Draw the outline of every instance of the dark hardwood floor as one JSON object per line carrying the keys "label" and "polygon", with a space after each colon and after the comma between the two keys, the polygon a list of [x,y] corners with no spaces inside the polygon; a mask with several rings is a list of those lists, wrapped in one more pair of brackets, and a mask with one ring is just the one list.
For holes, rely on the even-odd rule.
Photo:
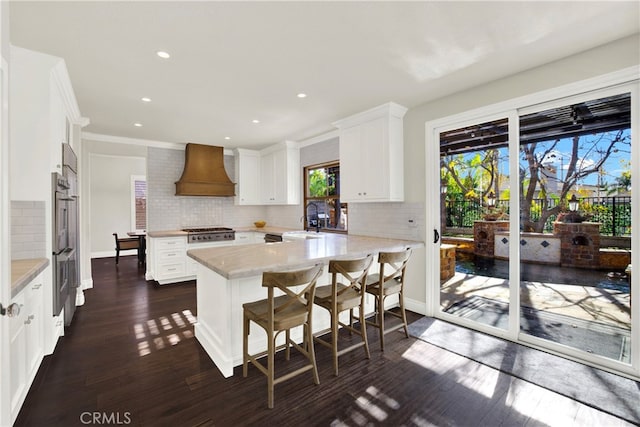
{"label": "dark hardwood floor", "polygon": [[[261,425],[284,426],[321,425],[348,426],[380,425],[430,426],[455,425],[470,426],[519,425],[598,426],[626,425],[623,421],[572,400],[413,338],[408,339],[398,332],[387,335],[385,353],[379,351],[377,330],[369,328],[371,359],[367,360],[359,350],[340,357],[340,377],[332,376],[330,350],[316,345],[321,385],[314,386],[311,375],[302,375],[275,387],[275,409],[267,409],[265,377],[251,366],[248,378],[242,378],[241,368],[236,368],[233,378],[224,379],[193,336],[196,307],[194,282],[162,286],[144,280],[144,269],[138,268],[136,256],[121,257],[119,266],[110,258],[93,260],[93,289],[85,291],[86,303],[77,309],[73,324],[59,341],[54,354],[45,358],[16,423],[20,426],[129,425],[162,426],[224,426]],[[282,353],[277,356],[277,370],[293,368],[304,360],[292,350],[292,361],[285,362]],[[420,317],[411,313],[410,322]]]}

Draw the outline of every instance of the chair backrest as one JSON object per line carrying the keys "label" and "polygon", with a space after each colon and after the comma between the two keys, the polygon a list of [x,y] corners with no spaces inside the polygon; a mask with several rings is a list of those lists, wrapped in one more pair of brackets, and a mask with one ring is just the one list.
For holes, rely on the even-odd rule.
{"label": "chair backrest", "polygon": [[[369,269],[373,261],[373,255],[370,254],[365,257],[356,259],[342,260],[331,260],[329,264],[329,271],[332,275],[332,293],[334,297],[338,296],[350,289],[356,290],[364,295],[364,287]],[[338,289],[339,282],[338,279],[339,274],[350,283],[341,283],[346,286],[342,289]]]}
{"label": "chair backrest", "polygon": [[[378,256],[378,260],[380,268],[379,274],[380,282],[384,284],[390,280],[395,279],[404,284],[404,278],[407,264],[412,252],[411,247],[404,250],[397,252],[380,252]],[[386,269],[387,274],[384,273]]]}
{"label": "chair backrest", "polygon": [[117,233],[112,233],[115,239],[116,249],[117,251],[121,250],[134,249],[139,249],[139,240],[137,237],[125,238],[118,238]]}
{"label": "chair backrest", "polygon": [[[311,309],[315,293],[316,284],[322,272],[322,264],[317,264],[312,267],[300,270],[280,272],[264,272],[262,278],[262,286],[268,288],[269,311],[272,316],[284,310],[291,305],[297,302],[305,305]],[[287,301],[274,308],[274,299],[275,289],[278,289],[290,298]],[[303,289],[296,292],[289,288],[306,284]]]}

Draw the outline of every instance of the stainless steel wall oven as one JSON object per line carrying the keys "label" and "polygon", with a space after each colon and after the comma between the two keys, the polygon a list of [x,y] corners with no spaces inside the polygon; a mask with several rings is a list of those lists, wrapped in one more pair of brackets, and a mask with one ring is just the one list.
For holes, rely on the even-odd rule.
{"label": "stainless steel wall oven", "polygon": [[53,315],[56,316],[60,314],[68,298],[71,279],[70,274],[69,261],[72,256],[73,249],[69,244],[69,217],[70,205],[75,200],[68,196],[69,183],[67,179],[55,171],[52,175],[52,217],[53,229],[52,233],[53,239],[52,245],[53,285]]}

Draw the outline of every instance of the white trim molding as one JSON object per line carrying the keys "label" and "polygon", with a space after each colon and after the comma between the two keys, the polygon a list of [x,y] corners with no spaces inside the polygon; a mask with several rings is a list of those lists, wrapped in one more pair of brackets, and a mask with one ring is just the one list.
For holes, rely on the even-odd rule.
{"label": "white trim molding", "polygon": [[[89,132],[83,132],[81,137],[85,140],[123,144],[159,148],[179,150],[184,150],[187,143],[181,143],[162,141],[133,138],[110,135],[100,134]],[[224,155],[233,156],[234,154],[232,149],[224,148]]]}

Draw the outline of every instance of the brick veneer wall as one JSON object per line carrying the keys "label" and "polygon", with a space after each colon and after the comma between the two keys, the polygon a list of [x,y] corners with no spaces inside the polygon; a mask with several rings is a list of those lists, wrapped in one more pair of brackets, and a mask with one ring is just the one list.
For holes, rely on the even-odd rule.
{"label": "brick veneer wall", "polygon": [[441,283],[451,278],[455,275],[456,257],[456,246],[451,244],[442,244],[440,248],[440,277]]}
{"label": "brick veneer wall", "polygon": [[560,258],[561,266],[566,266],[582,268],[598,268],[600,265],[600,235],[599,231],[600,227],[600,223],[592,223],[588,222],[578,223],[568,223],[554,222],[553,234],[561,239],[561,253]]}

